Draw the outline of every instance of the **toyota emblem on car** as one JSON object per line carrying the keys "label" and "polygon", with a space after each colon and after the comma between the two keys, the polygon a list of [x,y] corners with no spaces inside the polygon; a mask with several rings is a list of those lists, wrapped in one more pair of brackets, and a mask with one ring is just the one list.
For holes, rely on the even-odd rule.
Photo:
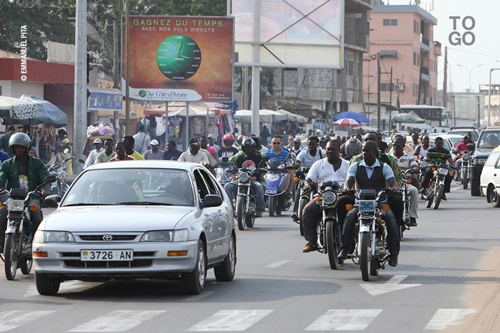
{"label": "toyota emblem on car", "polygon": [[112,235],[107,234],[102,237],[104,241],[111,241],[113,239]]}

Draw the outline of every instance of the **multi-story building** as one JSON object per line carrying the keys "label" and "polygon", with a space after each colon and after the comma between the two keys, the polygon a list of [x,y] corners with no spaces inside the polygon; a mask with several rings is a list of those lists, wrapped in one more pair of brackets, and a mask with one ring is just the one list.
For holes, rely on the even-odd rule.
{"label": "multi-story building", "polygon": [[276,108],[288,103],[292,104],[297,112],[310,118],[331,120],[335,113],[349,110],[356,111],[364,111],[362,88],[363,76],[363,54],[369,51],[369,11],[373,8],[371,0],[345,0],[344,45],[344,69],[336,70],[292,68],[276,69],[275,78],[277,88],[274,96],[269,96],[265,102],[265,108]]}
{"label": "multi-story building", "polygon": [[[377,56],[380,57],[381,86],[380,90],[381,102],[395,106],[399,98],[399,104],[418,104],[437,105],[437,94],[438,58],[441,54],[441,44],[433,39],[434,34],[433,30],[437,23],[437,19],[418,5],[384,5],[381,0],[377,0],[370,14],[370,50],[365,56],[365,61],[363,65],[363,70],[365,77],[363,84],[366,100],[370,99],[370,104],[377,100]],[[392,79],[390,73],[392,69]]]}

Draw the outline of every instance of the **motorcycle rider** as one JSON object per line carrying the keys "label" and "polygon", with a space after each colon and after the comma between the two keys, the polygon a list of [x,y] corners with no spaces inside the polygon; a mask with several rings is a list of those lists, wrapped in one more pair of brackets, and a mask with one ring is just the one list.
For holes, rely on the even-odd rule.
{"label": "motorcycle rider", "polygon": [[[9,150],[15,156],[3,162],[0,166],[0,188],[10,190],[13,188],[19,188],[23,189],[27,192],[35,190],[35,188],[44,182],[49,173],[44,163],[39,159],[28,154],[31,144],[31,140],[27,134],[19,132],[12,135],[9,140]],[[8,212],[6,204],[0,208],[0,252],[3,253],[5,237],[5,233],[7,225],[7,214]],[[42,213],[40,209],[31,212],[31,221],[33,225],[33,233],[36,231],[42,219]],[[50,183],[47,183],[42,190],[42,194],[45,198],[50,192]],[[39,202],[37,207],[41,208]]]}
{"label": "motorcycle rider", "polygon": [[[435,142],[435,147],[430,148],[428,149],[424,158],[425,161],[435,161],[438,166],[442,164],[448,162],[454,168],[454,163],[449,150],[444,148],[444,141],[442,137],[436,137]],[[428,167],[424,174],[421,184],[421,188],[420,193],[425,193],[425,192],[433,175],[432,167]],[[450,192],[450,188],[452,177],[448,174],[445,179],[444,193],[441,199],[446,201],[447,199],[445,194]]]}
{"label": "motorcycle rider", "polygon": [[[379,161],[377,158],[379,152],[376,141],[367,141],[363,146],[363,160],[352,164],[349,168],[346,182],[344,188],[347,190],[354,190],[355,186],[359,189],[373,189],[377,191],[387,187],[393,192],[398,192],[398,185],[391,167],[385,163]],[[385,222],[387,230],[387,244],[390,254],[389,265],[393,267],[397,266],[400,247],[397,222],[391,208],[387,211],[380,210]],[[341,251],[338,257],[341,260],[345,260],[351,248],[352,237],[357,219],[358,208],[353,208],[347,215],[344,223],[341,242]]]}
{"label": "motorcycle rider", "polygon": [[299,137],[295,137],[293,140],[293,146],[289,149],[291,153],[295,154],[296,156],[302,151],[301,142],[300,138]]}
{"label": "motorcycle rider", "polygon": [[361,141],[356,138],[351,138],[344,144],[345,148],[344,147],[345,151],[346,158],[345,159],[349,162],[351,158],[360,154],[362,150],[362,146]]}
{"label": "motorcycle rider", "polygon": [[430,140],[428,135],[424,135],[421,140],[421,144],[415,148],[415,152],[414,154],[416,157],[417,161],[420,161],[425,155],[427,151],[430,147],[429,142]]}
{"label": "motorcycle rider", "polygon": [[471,153],[472,153],[472,150],[468,149],[467,146],[470,142],[470,139],[468,135],[465,135],[462,142],[460,142],[455,148],[454,154],[459,154],[459,158],[457,158],[456,162],[457,172],[456,179],[457,179],[462,176],[460,174],[461,170],[462,162],[461,156],[463,151],[467,151]]}
{"label": "motorcycle rider", "polygon": [[[318,148],[319,141],[318,137],[314,136],[310,136],[307,141],[307,148],[303,150],[298,154],[296,162],[298,164],[305,168],[311,168],[314,163],[319,160],[323,158],[326,154],[321,148]],[[290,217],[296,222],[300,221],[297,213],[298,209],[298,195],[301,193],[297,187],[294,203],[293,213]]]}
{"label": "motorcycle rider", "polygon": [[[344,182],[346,178],[350,163],[340,157],[340,143],[336,140],[331,140],[327,146],[327,158],[316,161],[312,166],[307,175],[305,188],[316,182],[331,181]],[[318,249],[317,236],[317,225],[322,216],[321,211],[315,200],[312,200],[304,207],[303,212],[304,237],[308,242],[303,249],[304,254]]]}
{"label": "motorcycle rider", "polygon": [[239,152],[239,151],[234,145],[234,136],[231,134],[225,134],[223,138],[223,146],[218,152],[219,157],[223,159],[228,159]]}
{"label": "motorcycle rider", "polygon": [[[262,161],[262,156],[256,149],[256,144],[254,140],[250,138],[246,138],[242,143],[242,148],[243,154],[237,157],[234,163],[234,168],[242,168],[244,164],[246,168],[249,166],[257,168]],[[264,211],[266,207],[264,196],[264,189],[261,183],[258,180],[253,182],[253,190],[256,196],[257,217],[262,217]],[[232,182],[225,185],[224,188],[229,198],[231,203],[233,202],[233,195],[237,190],[237,182]]]}
{"label": "motorcycle rider", "polygon": [[[418,173],[418,164],[415,159],[414,155],[404,150],[405,143],[405,138],[401,136],[396,138],[393,143],[394,150],[391,154],[397,162],[400,169],[404,172],[410,168],[414,168]],[[410,220],[409,222],[409,226],[417,226],[416,220],[418,217],[417,210],[418,212],[418,189],[411,184],[407,184],[407,188],[410,196],[409,211]],[[402,187],[401,183],[397,184]]]}
{"label": "motorcycle rider", "polygon": [[[264,156],[266,156],[270,159],[276,158],[285,163],[291,162],[290,158],[289,153],[286,149],[282,148],[282,140],[281,136],[277,135],[272,138],[272,149],[265,152]],[[285,174],[285,184],[288,184],[285,190],[288,196],[287,198],[291,198],[291,192],[293,185],[293,168]]]}

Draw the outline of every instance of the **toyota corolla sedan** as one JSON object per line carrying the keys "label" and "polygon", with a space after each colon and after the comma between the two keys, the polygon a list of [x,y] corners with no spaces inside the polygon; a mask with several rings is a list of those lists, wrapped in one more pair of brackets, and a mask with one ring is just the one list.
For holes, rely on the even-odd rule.
{"label": "toyota corolla sedan", "polygon": [[73,183],[62,199],[54,195],[46,198],[45,205],[58,208],[44,219],[34,237],[33,252],[36,287],[41,295],[53,295],[57,293],[61,282],[67,280],[100,281],[141,278],[160,279],[180,279],[185,293],[200,294],[204,287],[207,269],[214,268],[216,279],[220,281],[231,281],[235,275],[236,255],[236,237],[234,229],[233,209],[225,192],[208,170],[199,164],[164,161],[121,161],[109,163],[100,163],[85,169]]}

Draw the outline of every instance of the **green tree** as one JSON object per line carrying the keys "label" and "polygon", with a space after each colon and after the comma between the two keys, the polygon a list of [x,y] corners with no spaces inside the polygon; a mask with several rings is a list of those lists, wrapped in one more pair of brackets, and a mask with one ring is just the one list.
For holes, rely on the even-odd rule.
{"label": "green tree", "polygon": [[20,53],[21,27],[26,25],[27,35],[27,56],[42,60],[46,60],[47,56],[46,47],[42,44],[46,41],[52,41],[70,44],[74,44],[75,34],[74,25],[67,20],[74,12],[74,8],[75,0],[42,0],[38,1],[28,0],[15,0],[14,2],[4,1],[0,1],[0,48],[16,53]]}

